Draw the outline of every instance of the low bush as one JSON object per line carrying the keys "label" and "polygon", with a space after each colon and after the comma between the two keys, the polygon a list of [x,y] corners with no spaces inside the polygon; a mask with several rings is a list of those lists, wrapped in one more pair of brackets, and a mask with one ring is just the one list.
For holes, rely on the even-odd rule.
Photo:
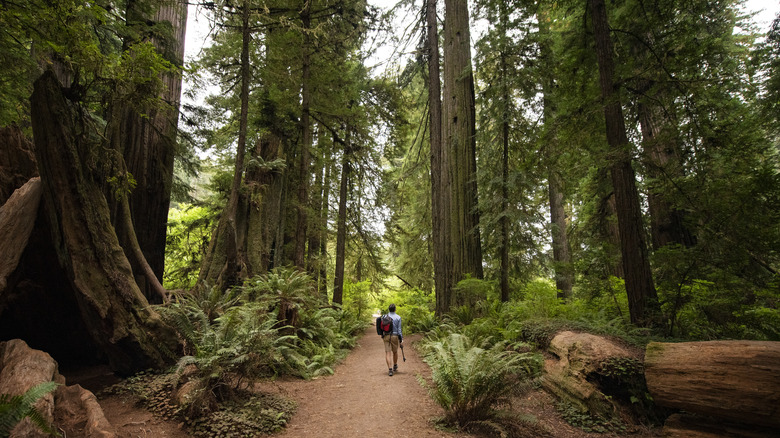
{"label": "low bush", "polygon": [[129,394],[137,398],[138,402],[157,416],[169,420],[178,420],[185,424],[190,434],[194,436],[230,438],[257,437],[266,436],[283,428],[293,415],[297,407],[294,402],[277,395],[244,391],[239,391],[234,399],[221,403],[218,409],[205,412],[191,412],[174,401],[171,395],[176,389],[176,379],[173,373],[142,372],[119,383],[104,389],[99,395]]}
{"label": "low bush", "polygon": [[[356,335],[364,330],[366,321],[355,314],[325,306],[312,296],[314,282],[307,274],[293,269],[279,268],[249,280],[241,287],[222,293],[214,289],[204,288],[189,294],[178,294],[172,302],[157,307],[163,318],[177,329],[185,345],[185,354],[172,372],[151,378],[144,377],[127,388],[156,410],[169,417],[182,417],[194,428],[193,433],[203,429],[204,436],[247,436],[235,430],[252,430],[258,420],[267,425],[279,424],[284,417],[277,413],[279,421],[267,418],[258,419],[240,406],[258,397],[250,391],[255,381],[262,378],[281,375],[292,375],[307,378],[333,373],[333,365],[345,357],[349,349],[355,345]],[[238,426],[214,429],[217,419],[229,419]],[[248,425],[249,429],[241,429],[242,424]]]}
{"label": "low bush", "polygon": [[491,425],[500,431],[501,427],[497,407],[502,402],[514,391],[527,385],[521,384],[529,382],[540,372],[542,364],[541,355],[508,351],[501,342],[488,347],[472,340],[467,336],[459,333],[452,333],[442,339],[428,342],[424,349],[426,362],[432,367],[432,383],[428,383],[421,379],[421,383],[428,389],[431,396],[445,411],[445,423],[465,429],[478,429]]}

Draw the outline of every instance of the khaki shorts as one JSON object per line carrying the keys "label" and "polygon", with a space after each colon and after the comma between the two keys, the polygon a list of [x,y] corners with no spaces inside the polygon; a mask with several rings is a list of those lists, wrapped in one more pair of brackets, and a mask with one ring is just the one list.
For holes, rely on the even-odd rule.
{"label": "khaki shorts", "polygon": [[384,345],[385,349],[385,352],[390,352],[397,353],[399,345],[399,339],[397,335],[391,335],[387,336],[383,336]]}

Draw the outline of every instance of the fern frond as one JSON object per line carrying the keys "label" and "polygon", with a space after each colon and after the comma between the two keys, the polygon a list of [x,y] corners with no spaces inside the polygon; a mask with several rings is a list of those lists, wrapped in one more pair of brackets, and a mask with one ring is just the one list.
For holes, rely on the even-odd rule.
{"label": "fern frond", "polygon": [[52,382],[45,382],[31,388],[22,395],[10,396],[6,394],[0,395],[0,437],[5,437],[9,436],[12,429],[21,421],[25,418],[29,418],[38,427],[45,432],[56,436],[60,435],[50,427],[46,420],[34,407],[35,403],[40,399],[55,389],[59,384]]}

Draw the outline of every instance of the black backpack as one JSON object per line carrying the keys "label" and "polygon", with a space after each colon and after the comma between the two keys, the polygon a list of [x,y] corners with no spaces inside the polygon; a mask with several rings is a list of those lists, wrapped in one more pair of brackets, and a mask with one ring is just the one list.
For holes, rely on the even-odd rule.
{"label": "black backpack", "polygon": [[393,330],[393,318],[386,314],[381,316],[376,319],[376,324],[377,334],[383,336],[386,334],[392,334]]}

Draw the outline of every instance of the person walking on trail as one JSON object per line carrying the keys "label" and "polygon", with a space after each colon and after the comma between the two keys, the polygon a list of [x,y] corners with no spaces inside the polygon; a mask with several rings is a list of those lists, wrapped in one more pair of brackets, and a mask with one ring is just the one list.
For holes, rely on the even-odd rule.
{"label": "person walking on trail", "polygon": [[401,317],[395,313],[396,308],[395,304],[390,304],[388,308],[388,314],[380,316],[377,320],[377,333],[382,336],[385,349],[385,358],[388,369],[388,375],[391,376],[398,370],[398,349],[402,344],[403,341]]}

